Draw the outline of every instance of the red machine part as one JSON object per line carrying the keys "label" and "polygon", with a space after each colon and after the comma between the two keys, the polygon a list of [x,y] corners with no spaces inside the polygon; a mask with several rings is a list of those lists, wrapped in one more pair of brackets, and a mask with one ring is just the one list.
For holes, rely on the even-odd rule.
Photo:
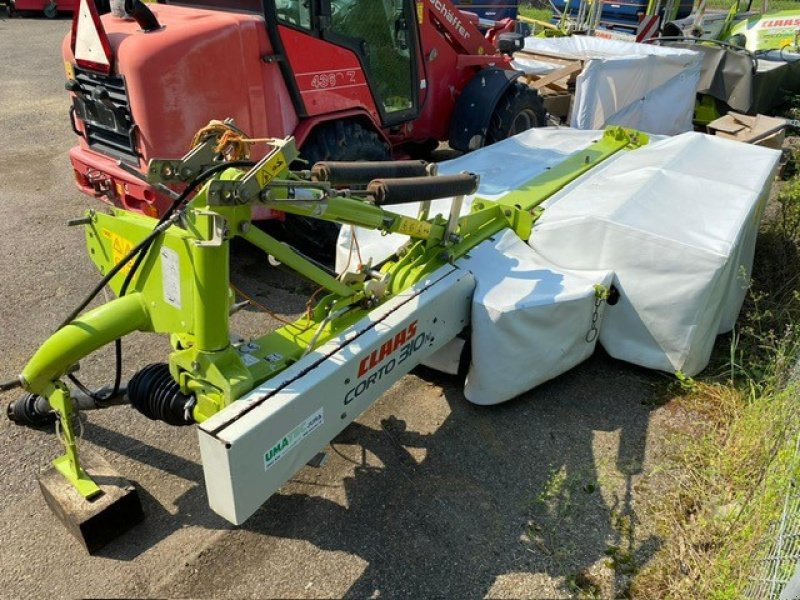
{"label": "red machine part", "polygon": [[[240,128],[256,138],[294,135],[301,150],[308,135],[323,122],[350,119],[375,132],[394,147],[409,142],[446,139],[458,94],[483,66],[509,68],[510,58],[498,53],[491,41],[476,27],[477,16],[462,12],[448,0],[415,0],[416,25],[412,55],[416,63],[415,113],[398,122],[386,124],[357,52],[304,29],[283,23],[274,28],[281,46],[274,47],[262,15],[159,4],[149,5],[163,28],[144,34],[136,22],[103,15],[100,35],[110,43],[113,54],[112,72],[106,79],[91,70],[74,68],[75,58],[70,36],[64,42],[63,51],[68,77],[73,80],[73,128],[82,138],[70,154],[79,188],[107,202],[147,214],[160,214],[168,202],[159,192],[116,165],[117,159],[143,171],[150,158],[182,157],[196,131],[214,118],[232,117]],[[111,90],[113,120],[95,100],[96,92]],[[260,10],[261,2],[240,0],[234,8]],[[487,36],[513,27],[513,21],[505,20]],[[253,155],[257,160],[264,150],[255,145]],[[258,215],[263,218],[277,216],[271,213]]]}
{"label": "red machine part", "polygon": [[49,18],[55,18],[59,12],[73,13],[77,8],[78,4],[78,0],[13,0],[10,4],[13,11],[28,11],[43,12]]}

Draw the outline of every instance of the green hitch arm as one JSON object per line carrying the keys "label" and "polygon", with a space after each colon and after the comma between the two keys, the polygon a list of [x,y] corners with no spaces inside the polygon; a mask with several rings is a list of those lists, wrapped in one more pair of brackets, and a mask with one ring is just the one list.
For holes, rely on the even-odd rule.
{"label": "green hitch arm", "polygon": [[356,292],[344,283],[295,253],[292,249],[255,227],[251,226],[238,235],[253,245],[270,255],[296,272],[331,292],[343,297],[350,297]]}
{"label": "green hitch arm", "polygon": [[101,347],[133,331],[151,329],[151,321],[141,294],[136,292],[121,297],[88,312],[57,331],[43,343],[24,368],[21,375],[21,379],[26,390],[37,395],[47,397],[56,381],[65,374],[72,365]]}

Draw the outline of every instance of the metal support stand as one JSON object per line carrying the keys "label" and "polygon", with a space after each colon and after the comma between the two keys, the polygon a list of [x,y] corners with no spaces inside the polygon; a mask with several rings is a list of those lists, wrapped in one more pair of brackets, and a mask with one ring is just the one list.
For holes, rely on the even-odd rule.
{"label": "metal support stand", "polygon": [[85,499],[90,500],[103,493],[98,486],[87,474],[80,464],[77,452],[76,437],[73,422],[76,412],[73,406],[68,389],[62,384],[56,384],[55,389],[49,397],[50,406],[57,413],[60,425],[61,438],[65,446],[65,454],[55,459],[53,465],[75,488]]}

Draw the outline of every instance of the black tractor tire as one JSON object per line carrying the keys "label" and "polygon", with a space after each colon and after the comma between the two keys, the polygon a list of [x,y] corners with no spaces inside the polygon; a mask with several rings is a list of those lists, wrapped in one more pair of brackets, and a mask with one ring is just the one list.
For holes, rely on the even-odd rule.
{"label": "black tractor tire", "polygon": [[[309,169],[317,162],[326,160],[333,161],[380,161],[392,159],[391,148],[378,134],[353,121],[336,121],[321,125],[313,131],[300,149],[300,157],[305,163],[292,166],[298,169]],[[283,223],[283,239],[303,253],[328,265],[332,265],[335,254],[335,247],[340,228],[338,224],[301,216],[287,215]]]}
{"label": "black tractor tire", "polygon": [[440,145],[440,141],[433,139],[420,142],[410,142],[403,145],[401,149],[408,154],[411,159],[415,159],[424,160],[430,162],[433,160],[433,153],[436,152]]}
{"label": "black tractor tire", "polygon": [[485,139],[485,146],[497,142],[532,128],[545,126],[547,122],[546,110],[542,99],[537,91],[519,82],[514,82],[499,100],[492,114]]}

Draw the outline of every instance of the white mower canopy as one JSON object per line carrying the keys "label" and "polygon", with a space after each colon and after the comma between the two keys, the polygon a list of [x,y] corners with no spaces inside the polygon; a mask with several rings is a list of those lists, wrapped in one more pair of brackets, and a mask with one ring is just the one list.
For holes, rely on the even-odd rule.
{"label": "white mower canopy", "polygon": [[[562,373],[591,355],[595,345],[594,321],[600,343],[614,357],[649,368],[695,375],[707,365],[717,335],[731,330],[738,316],[749,282],[758,227],[780,157],[780,152],[691,132],[674,137],[657,139],[641,149],[620,152],[549,198],[527,244],[508,231],[481,245],[455,265],[472,272],[478,284],[472,302],[471,362],[464,395],[479,405],[500,403]],[[474,172],[481,175],[481,185],[476,195],[490,200],[506,194],[601,136],[601,132],[549,129],[535,129],[440,165],[440,173]],[[337,268],[345,268],[353,234],[358,238],[362,261],[379,262],[393,253],[407,238],[358,229],[343,228],[337,250]],[[595,307],[597,284],[618,289],[619,297],[612,305]],[[437,201],[430,214],[446,213],[450,201]],[[403,205],[399,211],[416,215],[418,205]],[[428,360],[431,365],[453,364],[453,360]],[[466,199],[463,212],[468,212],[473,198]]]}

